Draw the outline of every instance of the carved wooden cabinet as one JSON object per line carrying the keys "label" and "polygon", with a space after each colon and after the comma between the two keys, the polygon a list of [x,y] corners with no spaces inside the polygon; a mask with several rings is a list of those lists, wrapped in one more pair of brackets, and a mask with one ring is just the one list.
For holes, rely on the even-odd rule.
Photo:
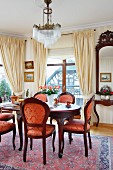
{"label": "carved wooden cabinet", "polygon": [[[100,52],[99,54],[100,50],[101,49],[105,47],[111,47],[109,46],[113,47],[113,32],[108,30],[107,31],[103,33],[100,35],[99,40],[96,47],[96,94],[99,94],[99,87],[100,79],[99,81],[100,75],[100,62],[99,64]],[[110,106],[113,105],[113,100],[95,100],[94,105],[94,111],[97,117],[97,122],[96,126],[98,126],[99,122],[99,116],[96,109],[96,105],[99,104],[106,106]],[[111,87],[112,89],[113,92],[113,87]],[[107,70],[104,71],[107,72]],[[111,81],[113,81],[112,78]],[[111,74],[113,74],[112,72]]]}

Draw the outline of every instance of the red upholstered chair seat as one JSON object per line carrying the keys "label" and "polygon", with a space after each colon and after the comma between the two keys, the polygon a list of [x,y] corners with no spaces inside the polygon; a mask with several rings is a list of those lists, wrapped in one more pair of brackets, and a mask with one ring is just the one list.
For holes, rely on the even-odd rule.
{"label": "red upholstered chair seat", "polygon": [[16,124],[4,121],[0,121],[0,133],[3,133],[12,129],[13,129],[13,128],[15,125]]}
{"label": "red upholstered chair seat", "polygon": [[[75,120],[73,119],[72,121],[68,122],[64,125],[64,131],[74,131],[72,132],[77,131],[84,131],[84,121],[80,120]],[[90,126],[87,122],[87,130],[91,129],[90,128]]]}
{"label": "red upholstered chair seat", "polygon": [[[34,137],[38,137],[36,136],[41,137],[43,136],[42,133],[42,129],[43,131],[42,127],[29,127],[28,130],[27,135]],[[55,128],[55,126],[53,125],[46,124],[46,136],[50,135],[54,130]]]}
{"label": "red upholstered chair seat", "polygon": [[13,119],[14,115],[10,113],[2,113],[4,114],[0,114],[0,121],[6,121],[12,119]]}
{"label": "red upholstered chair seat", "polygon": [[[13,131],[13,136],[12,140],[14,151],[15,149],[15,141],[16,131],[16,127],[15,123],[13,123],[5,121],[0,121],[0,143],[1,141],[1,135],[3,135],[11,131]],[[6,159],[7,159],[7,158],[6,157]]]}
{"label": "red upholstered chair seat", "polygon": [[[15,122],[15,115],[11,113],[13,112],[10,110],[5,110],[1,108],[0,109],[0,122],[3,121],[3,122],[6,121],[12,120],[13,122],[14,124]],[[8,132],[12,130],[13,130],[14,135],[13,138],[14,140],[15,138],[16,132],[15,128],[16,129],[15,127],[10,127],[12,128],[7,127],[10,125],[13,126],[11,124],[7,124],[7,121],[5,125],[5,123],[1,123],[0,127],[5,129],[6,127],[6,129],[9,128],[8,130]],[[1,130],[0,135],[0,143],[1,141],[1,135],[5,133],[5,130],[3,133]],[[13,140],[13,146],[15,150],[15,145]],[[6,132],[7,134],[7,129]]]}

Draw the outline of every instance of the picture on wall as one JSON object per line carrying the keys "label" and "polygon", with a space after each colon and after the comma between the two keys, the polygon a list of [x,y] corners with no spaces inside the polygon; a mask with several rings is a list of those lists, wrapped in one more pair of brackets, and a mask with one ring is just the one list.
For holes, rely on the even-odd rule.
{"label": "picture on wall", "polygon": [[34,62],[32,61],[25,61],[25,69],[34,69]]}
{"label": "picture on wall", "polygon": [[100,82],[111,82],[111,73],[100,73]]}
{"label": "picture on wall", "polygon": [[24,82],[34,82],[34,72],[24,72]]}

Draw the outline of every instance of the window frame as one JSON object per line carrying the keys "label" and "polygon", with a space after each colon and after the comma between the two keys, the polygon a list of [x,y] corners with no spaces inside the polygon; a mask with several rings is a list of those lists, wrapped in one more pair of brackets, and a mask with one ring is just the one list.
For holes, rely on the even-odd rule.
{"label": "window frame", "polygon": [[74,61],[73,63],[66,63],[66,58],[65,60],[64,58],[63,63],[53,64],[47,64],[47,66],[62,66],[62,81],[63,79],[62,84],[62,92],[66,92],[66,66],[71,66],[75,65]]}

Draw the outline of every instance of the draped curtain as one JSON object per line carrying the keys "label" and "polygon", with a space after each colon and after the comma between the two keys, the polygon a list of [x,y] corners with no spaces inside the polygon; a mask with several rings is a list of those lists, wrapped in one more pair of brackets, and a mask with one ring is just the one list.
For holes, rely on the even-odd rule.
{"label": "draped curtain", "polygon": [[24,66],[25,48],[25,40],[14,38],[12,38],[4,36],[0,36],[0,51],[4,68],[6,75],[7,78],[11,86],[12,91],[17,95],[21,95],[23,92],[23,85],[24,81],[23,80]]}
{"label": "draped curtain", "polygon": [[36,86],[35,88],[36,92],[40,90],[40,88],[38,87],[45,85],[46,70],[47,60],[47,54],[48,50],[43,47],[45,46],[41,43],[34,41],[36,40],[31,40],[33,41],[33,52],[34,56],[35,68],[35,86]]}
{"label": "draped curtain", "polygon": [[93,62],[95,61],[94,48],[95,50],[94,39],[94,30],[87,30],[83,32],[75,32],[73,38],[74,36],[74,52],[76,64],[77,74],[78,72],[78,77],[81,89],[83,96],[84,99],[88,99],[92,96],[93,90],[93,84],[92,86],[93,78]]}

